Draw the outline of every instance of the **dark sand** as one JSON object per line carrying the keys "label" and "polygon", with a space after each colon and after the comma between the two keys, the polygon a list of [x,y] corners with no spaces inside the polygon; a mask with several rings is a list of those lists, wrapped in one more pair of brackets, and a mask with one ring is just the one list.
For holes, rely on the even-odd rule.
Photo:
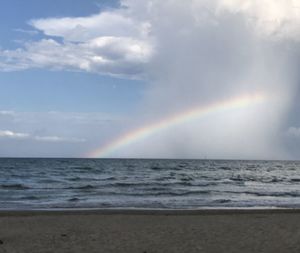
{"label": "dark sand", "polygon": [[101,210],[95,211],[6,211],[0,212],[0,252],[27,253],[59,252],[82,253],[99,252],[146,253],[207,252],[225,253],[232,252],[247,252],[251,253],[262,252],[273,252],[286,253],[300,252],[300,210],[230,210],[174,211],[132,211],[121,210],[117,211]]}

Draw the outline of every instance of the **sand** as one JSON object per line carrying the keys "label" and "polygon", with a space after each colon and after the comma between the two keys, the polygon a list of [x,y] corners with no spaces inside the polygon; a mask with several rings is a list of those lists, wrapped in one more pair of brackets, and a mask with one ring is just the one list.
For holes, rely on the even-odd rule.
{"label": "sand", "polygon": [[114,211],[110,210],[52,211],[0,211],[0,252],[26,253],[61,252],[79,253],[106,252],[154,253],[213,252],[219,253],[238,252],[273,252],[287,253],[300,252],[300,210],[224,210],[180,211],[142,211],[120,210]]}

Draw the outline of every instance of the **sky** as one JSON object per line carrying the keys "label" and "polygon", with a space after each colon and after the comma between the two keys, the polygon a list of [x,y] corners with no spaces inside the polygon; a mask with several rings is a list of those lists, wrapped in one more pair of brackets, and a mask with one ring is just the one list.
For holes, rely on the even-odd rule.
{"label": "sky", "polygon": [[300,100],[299,84],[300,0],[162,0],[44,0],[3,0],[0,14],[0,157],[74,157],[185,158],[234,159],[300,159]]}

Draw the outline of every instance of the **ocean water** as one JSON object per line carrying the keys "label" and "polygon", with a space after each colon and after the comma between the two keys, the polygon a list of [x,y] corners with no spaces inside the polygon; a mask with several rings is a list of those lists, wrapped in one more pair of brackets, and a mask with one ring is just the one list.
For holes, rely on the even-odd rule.
{"label": "ocean water", "polygon": [[214,160],[160,160],[126,159],[11,159],[1,158],[0,163],[0,209],[34,209],[77,208],[168,208],[177,209],[213,208],[236,208],[279,207],[300,207],[300,162],[294,161],[246,161]]}

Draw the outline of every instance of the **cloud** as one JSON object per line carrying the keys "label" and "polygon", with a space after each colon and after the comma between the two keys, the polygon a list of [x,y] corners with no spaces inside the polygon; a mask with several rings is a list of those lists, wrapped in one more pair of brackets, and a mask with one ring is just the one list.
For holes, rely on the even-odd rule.
{"label": "cloud", "polygon": [[86,140],[82,138],[70,138],[55,136],[35,136],[28,133],[21,133],[8,130],[0,130],[0,138],[18,139],[22,140],[26,139],[28,140],[32,140],[46,142],[65,142],[74,143],[85,142]]}
{"label": "cloud", "polygon": [[238,158],[261,159],[285,157],[285,152],[280,135],[300,76],[296,67],[299,50],[297,46],[300,18],[299,12],[292,1],[279,0],[275,1],[229,1],[224,0],[182,1],[171,0],[163,1],[150,1],[128,0],[122,2],[128,13],[137,21],[146,21],[150,23],[149,41],[153,43],[154,52],[146,68],[151,84],[145,94],[143,114],[145,128],[152,122],[158,122],[170,115],[215,103],[255,92],[266,94],[264,103],[241,110],[235,109],[217,114],[169,129],[156,135],[117,151],[111,156],[122,157],[156,157],[189,158],[209,157],[216,158]]}
{"label": "cloud", "polygon": [[115,76],[131,78],[142,78],[145,74],[145,66],[152,56],[153,50],[153,44],[148,40],[149,26],[148,22],[137,22],[127,15],[125,15],[125,11],[112,11],[110,12],[104,12],[88,17],[70,18],[72,17],[40,19],[29,21],[31,26],[45,35],[43,39],[24,43],[23,47],[15,50],[4,50],[0,51],[0,67],[2,71],[17,71],[32,68],[43,68],[61,70],[83,71]]}
{"label": "cloud", "polygon": [[271,36],[278,39],[292,39],[299,42],[300,28],[300,0],[276,0],[278,1],[270,0],[221,0],[219,6],[220,10],[224,10],[229,11],[233,13],[242,14],[246,16],[249,23],[253,25],[255,29],[261,33],[262,35]]}
{"label": "cloud", "polygon": [[23,112],[6,110],[2,112],[11,112],[9,116],[0,114],[0,121],[1,129],[16,133],[24,133],[28,137],[21,139],[13,138],[6,136],[0,137],[0,156],[18,156],[65,157],[80,157],[89,149],[99,146],[121,130],[128,120],[127,117],[97,112],[62,112],[58,111],[40,112]]}
{"label": "cloud", "polygon": [[[164,18],[157,15],[167,8],[170,13],[175,9],[182,8],[178,17],[185,11],[189,11],[196,26],[212,24],[218,25],[219,19],[227,13],[231,15],[238,14],[242,15],[248,23],[253,25],[254,30],[266,36],[293,38],[298,41],[300,29],[299,1],[241,0],[187,1],[185,6],[177,1],[169,0],[162,4],[158,1],[142,1],[138,2],[131,0],[121,1],[123,8],[102,12],[96,15],[85,17],[75,17],[49,18],[32,20],[28,23],[35,29],[30,33],[40,31],[45,35],[45,39],[25,43],[24,47],[16,50],[4,50],[0,52],[0,66],[3,71],[14,71],[32,68],[39,68],[62,69],[77,71],[84,71],[131,78],[141,78],[148,74],[145,66],[151,59],[155,50],[156,40],[153,27],[159,19],[164,22]],[[175,22],[174,27],[180,31],[180,27]],[[55,37],[63,39],[60,43]]]}
{"label": "cloud", "polygon": [[286,131],[286,135],[289,137],[296,138],[300,138],[300,128],[295,127],[291,127]]}
{"label": "cloud", "polygon": [[82,138],[67,138],[55,136],[34,136],[34,140],[48,142],[63,142],[76,143],[85,142],[86,140]]}
{"label": "cloud", "polygon": [[[227,111],[192,123],[188,125],[184,124],[154,137],[120,151],[117,155],[157,157],[171,157],[188,156],[199,157],[203,155],[222,158],[277,158],[284,153],[279,136],[291,104],[300,79],[298,71],[299,60],[300,16],[300,0],[189,0],[185,1],[173,0],[122,0],[119,8],[86,17],[71,17],[38,19],[28,22],[32,27],[44,35],[44,39],[27,42],[17,50],[0,50],[0,66],[3,71],[14,71],[31,68],[40,68],[90,72],[129,78],[143,78],[149,81],[140,110],[140,114],[132,116],[139,125],[146,125],[182,111],[211,104],[247,94],[260,93],[267,95],[263,104],[242,110]],[[60,136],[52,130],[49,135],[48,130],[35,136]],[[134,124],[127,123],[123,129],[134,128]],[[96,131],[105,140],[105,132]],[[80,134],[86,134],[90,132],[85,128]],[[67,130],[59,129],[60,133],[72,129],[68,126]],[[90,130],[93,123],[87,119]],[[112,129],[106,129],[110,134]]]}
{"label": "cloud", "polygon": [[36,30],[28,30],[17,28],[19,29],[14,29],[15,32],[17,32],[25,34],[32,35],[30,36],[37,35],[39,32]]}
{"label": "cloud", "polygon": [[15,115],[14,111],[7,111],[3,110],[5,111],[0,111],[0,115],[7,116],[14,116]]}
{"label": "cloud", "polygon": [[[28,22],[35,30],[16,29],[16,31],[33,33],[40,32],[44,34],[44,39],[26,42],[23,47],[13,50],[0,50],[0,67],[2,71],[16,71],[31,68],[43,68],[64,70],[81,71],[131,78],[149,78],[149,71],[147,65],[158,50],[156,42],[160,40],[157,30],[159,24],[163,27],[169,23],[174,28],[173,33],[184,33],[186,28],[181,27],[187,18],[185,14],[189,11],[189,21],[195,27],[207,26],[218,27],[226,15],[240,17],[240,21],[245,23],[261,36],[277,39],[287,38],[298,41],[300,37],[300,0],[280,0],[276,1],[270,0],[216,0],[210,1],[206,0],[196,1],[189,0],[184,3],[174,0],[163,1],[149,0],[138,1],[134,0],[122,0],[120,8],[85,17],[70,17],[35,19]],[[177,20],[172,19],[168,21],[161,15],[175,14]],[[170,43],[177,43],[175,40]]]}
{"label": "cloud", "polygon": [[20,133],[7,130],[0,130],[0,138],[4,138],[19,139],[25,139],[30,137],[30,135],[26,133]]}
{"label": "cloud", "polygon": [[67,70],[93,72],[116,76],[126,76],[130,78],[140,78],[143,74],[143,64],[150,55],[151,48],[145,42],[124,37],[102,37],[83,43],[77,44],[69,42],[60,43],[52,39],[44,39],[40,41],[25,44],[25,48],[16,50],[8,50],[0,52],[0,59],[4,59],[0,64],[2,71],[13,71],[22,70],[30,68],[45,68],[59,70]]}
{"label": "cloud", "polygon": [[33,27],[43,32],[45,35],[61,37],[68,41],[80,42],[84,42],[98,38],[110,36],[113,37],[142,37],[147,34],[147,22],[139,23],[135,22],[131,17],[124,15],[125,13],[121,11],[112,11],[110,12],[102,12],[96,15],[85,17],[78,17],[73,18],[69,17],[61,18],[53,18],[32,20],[30,23]]}

